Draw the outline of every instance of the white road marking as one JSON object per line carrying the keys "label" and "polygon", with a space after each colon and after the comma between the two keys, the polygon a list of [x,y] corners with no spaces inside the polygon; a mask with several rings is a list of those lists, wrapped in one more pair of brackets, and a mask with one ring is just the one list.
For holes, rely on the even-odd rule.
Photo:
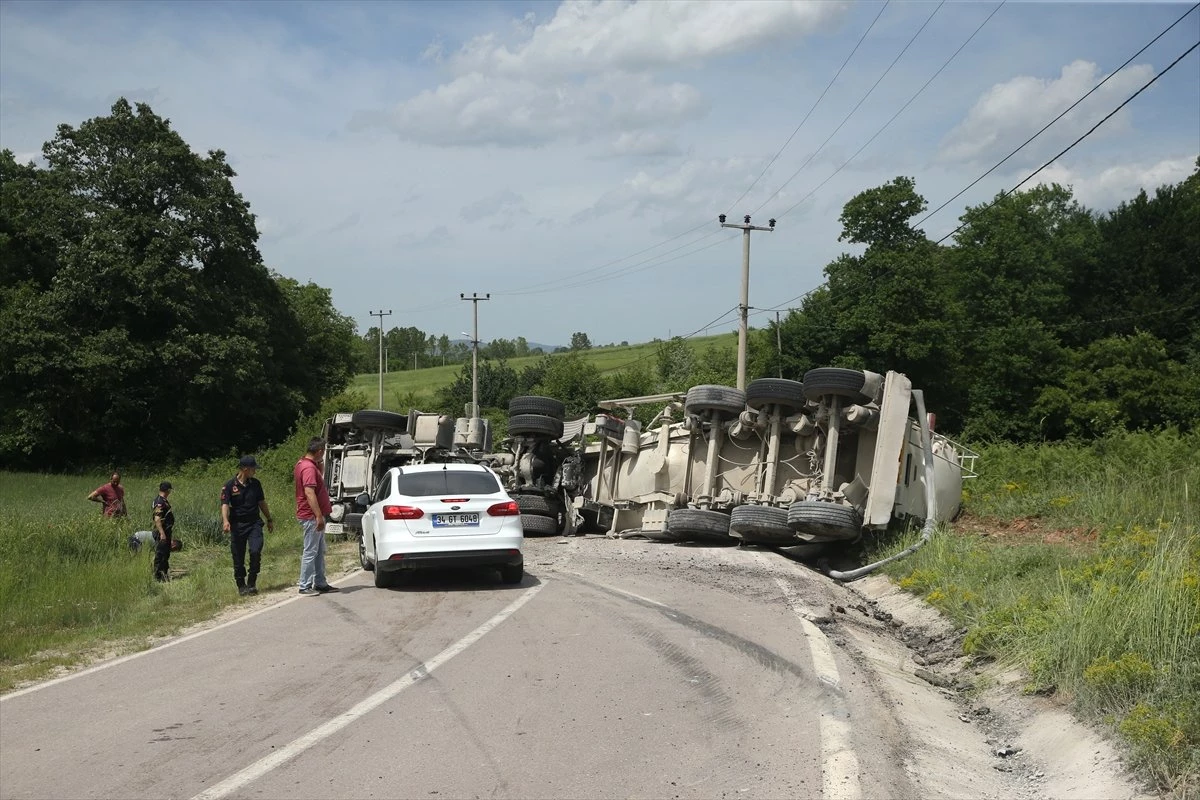
{"label": "white road marking", "polygon": [[[862,797],[859,778],[859,764],[853,745],[848,707],[839,693],[834,695],[835,709],[821,715],[819,727],[823,765],[822,771],[823,789],[822,797],[826,800],[845,800]],[[810,651],[814,669],[819,680],[840,691],[841,687],[840,675],[828,637],[813,623],[814,616],[783,578],[778,575],[776,563],[761,553],[757,555],[771,570],[790,607],[797,616]]]}
{"label": "white road marking", "polygon": [[[318,598],[302,596],[295,593],[291,597],[207,629],[180,637],[138,652],[115,658],[76,672],[15,691],[0,697],[0,703],[71,680],[95,673],[108,668],[131,661],[192,640],[244,621],[298,600],[312,602]],[[359,573],[357,571],[331,583],[335,585]]]}
{"label": "white road marking", "polygon": [[341,714],[215,785],[194,796],[191,800],[218,800],[248,785],[299,754],[344,728],[428,675],[440,666],[472,645],[527,603],[547,584],[543,582],[532,587],[486,622],[464,637],[388,686],[375,693]]}

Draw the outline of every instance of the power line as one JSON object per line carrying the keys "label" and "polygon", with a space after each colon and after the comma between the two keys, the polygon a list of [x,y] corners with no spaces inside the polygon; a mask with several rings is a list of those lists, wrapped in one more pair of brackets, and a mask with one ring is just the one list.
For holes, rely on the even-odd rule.
{"label": "power line", "polygon": [[992,11],[930,77],[862,146],[820,183],[799,200],[776,217],[782,218],[810,198],[859,155],[883,133],[926,89],[955,59],[1004,5],[1007,0],[1003,0]]}
{"label": "power line", "polygon": [[899,53],[892,61],[871,87],[831,133],[808,157],[794,173],[778,188],[752,211],[752,215],[756,213],[774,198],[796,178],[815,157],[834,137],[863,104],[904,55],[942,7],[947,0],[941,0]]}
{"label": "power line", "polygon": [[[979,210],[983,210],[993,206],[1003,198],[1014,193],[1023,185],[1064,155],[1089,136],[1103,124],[1186,57],[1200,46],[1199,40],[1161,71],[1155,75],[1140,88],[1086,132],[1065,148],[1031,173],[1009,190],[1003,192],[996,199]],[[965,221],[952,231],[934,243],[938,245],[960,231],[966,226]]]}
{"label": "power line", "polygon": [[918,228],[924,223],[1001,166],[1095,92],[1154,44],[1199,7],[1200,3],[1197,3],[1130,57],[1111,73],[1100,81],[1087,92],[1002,159],[949,199],[917,221],[912,227]]}
{"label": "power line", "polygon": [[729,207],[726,214],[733,216],[732,208],[738,204],[758,183],[787,147],[807,121],[856,53],[878,21],[889,4],[891,0],[886,0],[871,23],[861,36],[851,51],[801,121],[759,174],[754,180]]}

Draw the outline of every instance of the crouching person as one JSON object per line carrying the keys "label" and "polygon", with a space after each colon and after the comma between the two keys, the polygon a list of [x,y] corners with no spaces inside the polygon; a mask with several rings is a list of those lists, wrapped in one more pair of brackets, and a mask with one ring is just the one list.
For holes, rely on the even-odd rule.
{"label": "crouching person", "polygon": [[170,580],[169,569],[169,560],[172,547],[172,539],[174,520],[174,514],[168,498],[172,490],[172,483],[163,480],[159,487],[159,493],[152,503],[153,529],[155,543],[154,578],[162,583]]}
{"label": "crouching person", "polygon": [[[255,476],[257,465],[255,456],[243,456],[239,462],[237,474],[223,486],[221,496],[221,508],[223,531],[230,534],[231,549],[234,577],[240,595],[257,595],[256,580],[260,570],[261,556],[264,544],[263,522],[259,514],[265,515],[268,530],[273,532],[273,519],[268,507],[260,481]],[[246,553],[249,548],[249,570],[246,569]]]}

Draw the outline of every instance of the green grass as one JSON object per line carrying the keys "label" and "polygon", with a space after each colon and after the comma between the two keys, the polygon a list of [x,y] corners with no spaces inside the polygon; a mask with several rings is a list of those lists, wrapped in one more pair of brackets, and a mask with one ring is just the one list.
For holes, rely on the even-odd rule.
{"label": "green grass", "polygon": [[[99,505],[85,501],[87,493],[108,479],[101,475],[82,477],[0,472],[0,501],[5,509],[4,535],[0,537],[0,692],[22,682],[46,677],[57,667],[78,664],[93,656],[145,648],[156,638],[172,634],[241,601],[234,585],[230,552],[220,531],[218,498],[225,471],[215,467],[204,475],[180,473],[149,477],[124,477],[129,520],[102,519]],[[293,588],[298,574],[302,532],[292,513],[291,487],[277,476],[263,475],[265,491],[278,525],[267,538],[258,586],[262,593]],[[184,542],[184,549],[171,555],[172,582],[164,584],[153,581],[151,547],[132,554],[127,541],[133,531],[150,529],[150,503],[164,477],[176,486],[171,496],[176,512],[175,536]],[[352,547],[342,543],[330,557],[329,574],[336,574],[348,558],[358,559]]]}
{"label": "green grass", "polygon": [[[461,363],[411,370],[395,371],[384,374],[383,387],[384,409],[407,412],[412,406],[432,411],[437,390],[451,384],[465,366]],[[633,345],[598,348],[582,351],[584,359],[602,372],[618,372],[630,365],[645,366],[652,370],[656,367],[659,343],[644,343]],[[377,372],[356,375],[349,389],[371,398],[372,408],[377,404],[379,393],[379,377]],[[736,346],[736,339],[727,334],[687,339],[687,343],[699,354],[714,345]],[[544,355],[507,359],[508,365],[519,371],[540,361]],[[470,360],[465,364],[469,373]]]}
{"label": "green grass", "polygon": [[927,547],[888,569],[901,586],[920,595],[968,629],[964,651],[1025,668],[1030,690],[1061,696],[1084,717],[1109,726],[1126,745],[1130,763],[1179,798],[1200,794],[1200,515],[1195,493],[1200,484],[1200,434],[1165,433],[1123,434],[1084,445],[1000,445],[982,448],[981,476],[965,490],[967,518],[955,531],[940,531]]}

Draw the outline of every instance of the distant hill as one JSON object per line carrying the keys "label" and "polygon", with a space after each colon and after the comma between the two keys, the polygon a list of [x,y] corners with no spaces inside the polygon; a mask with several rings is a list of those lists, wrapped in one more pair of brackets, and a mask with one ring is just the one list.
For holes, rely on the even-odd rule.
{"label": "distant hill", "polygon": [[[529,346],[531,350],[540,349],[546,353],[553,353],[559,347],[566,347],[566,345],[550,345],[534,342],[528,342]],[[470,339],[451,339],[451,346],[461,343],[466,344],[468,347],[472,344]],[[481,346],[486,346],[490,340],[481,340]]]}

